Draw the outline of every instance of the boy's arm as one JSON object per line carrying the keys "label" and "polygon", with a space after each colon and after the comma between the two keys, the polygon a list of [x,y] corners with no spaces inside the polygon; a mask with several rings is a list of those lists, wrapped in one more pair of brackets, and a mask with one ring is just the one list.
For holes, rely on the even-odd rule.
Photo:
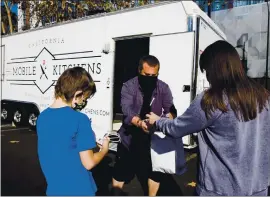
{"label": "boy's arm", "polygon": [[82,164],[87,170],[90,170],[96,166],[105,156],[108,152],[108,144],[107,142],[107,146],[103,146],[100,152],[94,153],[93,150],[96,146],[96,141],[94,133],[91,126],[91,122],[87,116],[83,114],[82,113],[81,121],[80,119],[78,130],[77,145],[77,149],[79,153]]}

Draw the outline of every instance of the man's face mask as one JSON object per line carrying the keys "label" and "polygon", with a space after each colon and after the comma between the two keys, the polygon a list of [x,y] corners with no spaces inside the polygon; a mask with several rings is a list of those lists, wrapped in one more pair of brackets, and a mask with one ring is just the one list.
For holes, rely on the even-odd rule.
{"label": "man's face mask", "polygon": [[139,74],[138,78],[139,82],[140,85],[143,91],[152,91],[156,88],[157,80],[157,76],[147,76]]}
{"label": "man's face mask", "polygon": [[82,103],[75,103],[75,107],[73,109],[77,111],[80,111],[85,108],[87,104],[87,100],[83,100]]}

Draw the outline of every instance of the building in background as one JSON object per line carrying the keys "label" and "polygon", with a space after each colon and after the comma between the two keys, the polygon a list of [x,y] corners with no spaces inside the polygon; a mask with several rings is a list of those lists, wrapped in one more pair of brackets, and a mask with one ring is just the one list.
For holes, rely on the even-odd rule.
{"label": "building in background", "polygon": [[[208,10],[210,7],[211,11],[211,12],[216,11],[230,9],[234,7],[236,7],[248,5],[256,4],[265,2],[265,0],[210,0],[212,1],[206,0],[194,0],[199,6],[203,11],[207,12],[210,10]],[[211,5],[212,6],[208,6],[208,2],[212,2]]]}
{"label": "building in background", "polygon": [[236,7],[230,10],[220,10],[213,12],[211,18],[219,27],[226,34],[228,42],[232,44],[237,50],[242,60],[247,72],[248,76],[257,80],[270,89],[270,61],[268,61],[268,66],[266,65],[267,59],[270,60],[270,56],[267,53],[267,31],[270,27],[268,25],[268,17],[269,11],[266,3],[261,3],[254,5],[244,5]]}

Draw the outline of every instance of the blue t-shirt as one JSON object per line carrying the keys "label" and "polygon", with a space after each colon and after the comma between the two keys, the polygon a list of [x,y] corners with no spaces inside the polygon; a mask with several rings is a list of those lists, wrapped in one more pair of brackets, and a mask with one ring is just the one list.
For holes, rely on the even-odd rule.
{"label": "blue t-shirt", "polygon": [[41,113],[38,118],[37,123],[38,147],[38,154],[41,167],[47,182],[47,189],[46,194],[55,196],[59,195],[64,196],[82,196],[80,195],[94,196],[97,189],[95,182],[92,175],[91,171],[86,170],[83,165],[80,158],[79,152],[92,149],[96,146],[96,142],[94,133],[91,127],[91,122],[86,115],[76,111],[69,107],[64,107],[60,108],[48,108]]}

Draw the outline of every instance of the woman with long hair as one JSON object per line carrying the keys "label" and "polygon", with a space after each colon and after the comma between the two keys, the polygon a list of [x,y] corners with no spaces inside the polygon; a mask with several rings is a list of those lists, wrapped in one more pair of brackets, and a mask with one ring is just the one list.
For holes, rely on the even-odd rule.
{"label": "woman with long hair", "polygon": [[147,115],[149,123],[154,126],[156,130],[176,138],[198,132],[199,152],[199,156],[198,183],[196,189],[197,195],[257,195],[266,196],[270,178],[270,93],[263,87],[252,79],[247,77],[237,52],[234,47],[225,41],[217,41],[207,47],[200,57],[200,69],[206,72],[207,79],[210,83],[210,87],[196,97],[184,114],[173,120],[159,117],[152,113]]}

